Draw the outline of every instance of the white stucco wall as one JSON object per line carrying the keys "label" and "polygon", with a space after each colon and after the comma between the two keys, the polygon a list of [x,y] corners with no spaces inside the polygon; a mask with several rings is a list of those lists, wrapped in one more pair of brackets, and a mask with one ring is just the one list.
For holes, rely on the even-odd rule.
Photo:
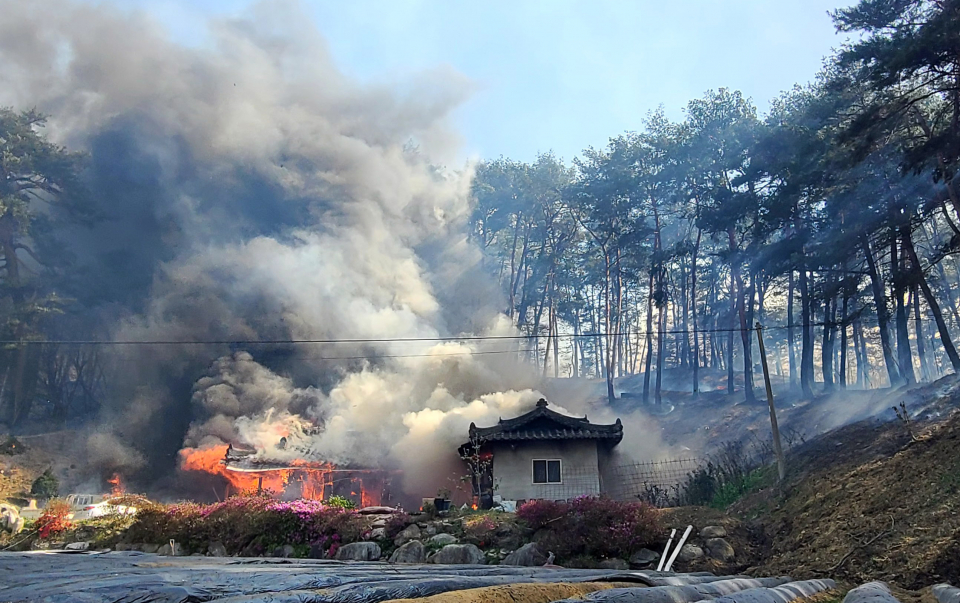
{"label": "white stucco wall", "polygon": [[[494,494],[499,495],[505,500],[520,500],[539,499],[562,500],[582,495],[600,495],[600,480],[597,443],[590,440],[557,440],[559,441],[515,442],[497,442],[493,447],[493,475],[495,487]],[[562,460],[561,473],[562,484],[534,484],[532,465],[534,459],[558,459]]]}

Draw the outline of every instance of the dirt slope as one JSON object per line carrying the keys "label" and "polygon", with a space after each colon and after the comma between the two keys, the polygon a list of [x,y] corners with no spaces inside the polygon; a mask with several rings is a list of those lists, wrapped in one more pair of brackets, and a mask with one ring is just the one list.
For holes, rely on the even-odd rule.
{"label": "dirt slope", "polygon": [[910,391],[911,398],[928,395],[923,414],[927,419],[913,424],[911,430],[897,420],[885,423],[862,422],[830,432],[797,449],[788,460],[792,474],[782,499],[775,491],[761,492],[740,502],[730,512],[744,520],[760,521],[764,527],[763,549],[750,573],[760,575],[788,574],[797,579],[808,577],[829,577],[852,584],[881,579],[908,590],[917,590],[939,582],[960,583],[960,415],[957,410],[960,392],[954,381],[929,385],[926,391]]}

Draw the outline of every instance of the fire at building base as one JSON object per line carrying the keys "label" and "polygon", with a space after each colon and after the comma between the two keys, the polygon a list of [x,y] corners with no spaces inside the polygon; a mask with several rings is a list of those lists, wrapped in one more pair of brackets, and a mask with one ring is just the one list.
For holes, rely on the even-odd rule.
{"label": "fire at building base", "polygon": [[378,469],[336,466],[330,463],[302,460],[280,463],[257,458],[256,449],[226,444],[205,448],[189,448],[181,450],[181,469],[202,472],[223,478],[226,482],[225,497],[240,494],[264,494],[284,500],[306,499],[325,500],[338,497],[350,500],[359,507],[380,506],[393,506],[400,503],[399,491],[400,472]]}

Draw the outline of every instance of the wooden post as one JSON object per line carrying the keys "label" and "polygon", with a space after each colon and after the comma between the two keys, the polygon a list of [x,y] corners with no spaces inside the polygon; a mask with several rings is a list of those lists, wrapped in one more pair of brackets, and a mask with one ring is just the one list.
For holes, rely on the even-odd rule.
{"label": "wooden post", "polygon": [[782,448],[775,407],[767,360],[762,335],[762,326],[760,322],[756,322],[756,328],[764,378],[767,398],[769,407],[772,430],[774,447],[777,459],[779,481],[782,487],[786,471],[784,455]]}

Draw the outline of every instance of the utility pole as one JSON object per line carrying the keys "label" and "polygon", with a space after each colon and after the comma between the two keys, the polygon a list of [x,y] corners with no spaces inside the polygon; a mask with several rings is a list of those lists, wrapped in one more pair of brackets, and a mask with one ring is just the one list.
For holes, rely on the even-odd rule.
{"label": "utility pole", "polygon": [[756,328],[767,397],[769,408],[773,437],[774,448],[777,458],[779,482],[782,488],[785,477],[786,470],[785,461],[780,436],[768,366],[762,334],[762,326],[759,320],[756,324]]}

